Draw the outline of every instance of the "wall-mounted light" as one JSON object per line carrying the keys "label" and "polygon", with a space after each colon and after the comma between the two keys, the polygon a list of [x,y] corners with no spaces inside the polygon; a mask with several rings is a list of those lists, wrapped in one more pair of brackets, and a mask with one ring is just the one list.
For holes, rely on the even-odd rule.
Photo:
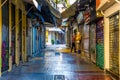
{"label": "wall-mounted light", "polygon": [[116,18],[119,19],[119,15],[117,15]]}

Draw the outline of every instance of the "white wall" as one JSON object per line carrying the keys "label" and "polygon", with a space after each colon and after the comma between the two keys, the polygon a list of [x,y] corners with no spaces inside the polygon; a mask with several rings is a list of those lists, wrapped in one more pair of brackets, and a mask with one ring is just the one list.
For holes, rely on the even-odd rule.
{"label": "white wall", "polygon": [[55,32],[53,32],[49,31],[48,36],[48,42],[45,44],[51,45],[51,40],[53,39],[55,42]]}

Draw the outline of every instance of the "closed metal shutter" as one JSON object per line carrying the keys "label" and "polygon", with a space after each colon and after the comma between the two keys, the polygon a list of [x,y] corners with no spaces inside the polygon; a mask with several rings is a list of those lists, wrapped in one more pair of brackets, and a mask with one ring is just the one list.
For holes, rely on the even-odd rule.
{"label": "closed metal shutter", "polygon": [[110,42],[109,40],[110,48],[109,46],[110,52],[110,70],[114,73],[118,75],[119,73],[119,14],[114,14],[116,15],[111,16],[109,20],[111,22],[109,23],[110,29],[110,35],[109,33]]}

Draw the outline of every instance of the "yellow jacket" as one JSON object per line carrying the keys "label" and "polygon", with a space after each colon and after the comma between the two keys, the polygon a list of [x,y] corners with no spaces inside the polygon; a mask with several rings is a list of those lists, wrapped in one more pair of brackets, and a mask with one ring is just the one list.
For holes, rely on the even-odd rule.
{"label": "yellow jacket", "polygon": [[76,36],[76,40],[77,42],[81,40],[81,33],[79,32],[77,32]]}

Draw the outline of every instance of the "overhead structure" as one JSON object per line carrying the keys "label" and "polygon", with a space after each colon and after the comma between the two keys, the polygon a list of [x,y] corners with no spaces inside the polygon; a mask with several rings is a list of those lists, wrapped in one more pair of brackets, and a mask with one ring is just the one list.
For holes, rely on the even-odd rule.
{"label": "overhead structure", "polygon": [[53,24],[53,26],[57,26],[57,20],[60,20],[61,19],[61,15],[59,11],[50,5],[52,4],[48,3],[50,2],[46,0],[24,0],[24,1],[26,5],[26,10],[30,11],[28,13],[28,17],[34,18],[38,18],[38,20],[39,20],[44,24],[48,24],[46,23]]}
{"label": "overhead structure", "polygon": [[63,19],[66,18],[70,18],[68,17],[74,16],[77,9],[76,10],[77,4],[79,2],[76,1],[75,3],[68,8],[63,12],[62,13],[61,15]]}

